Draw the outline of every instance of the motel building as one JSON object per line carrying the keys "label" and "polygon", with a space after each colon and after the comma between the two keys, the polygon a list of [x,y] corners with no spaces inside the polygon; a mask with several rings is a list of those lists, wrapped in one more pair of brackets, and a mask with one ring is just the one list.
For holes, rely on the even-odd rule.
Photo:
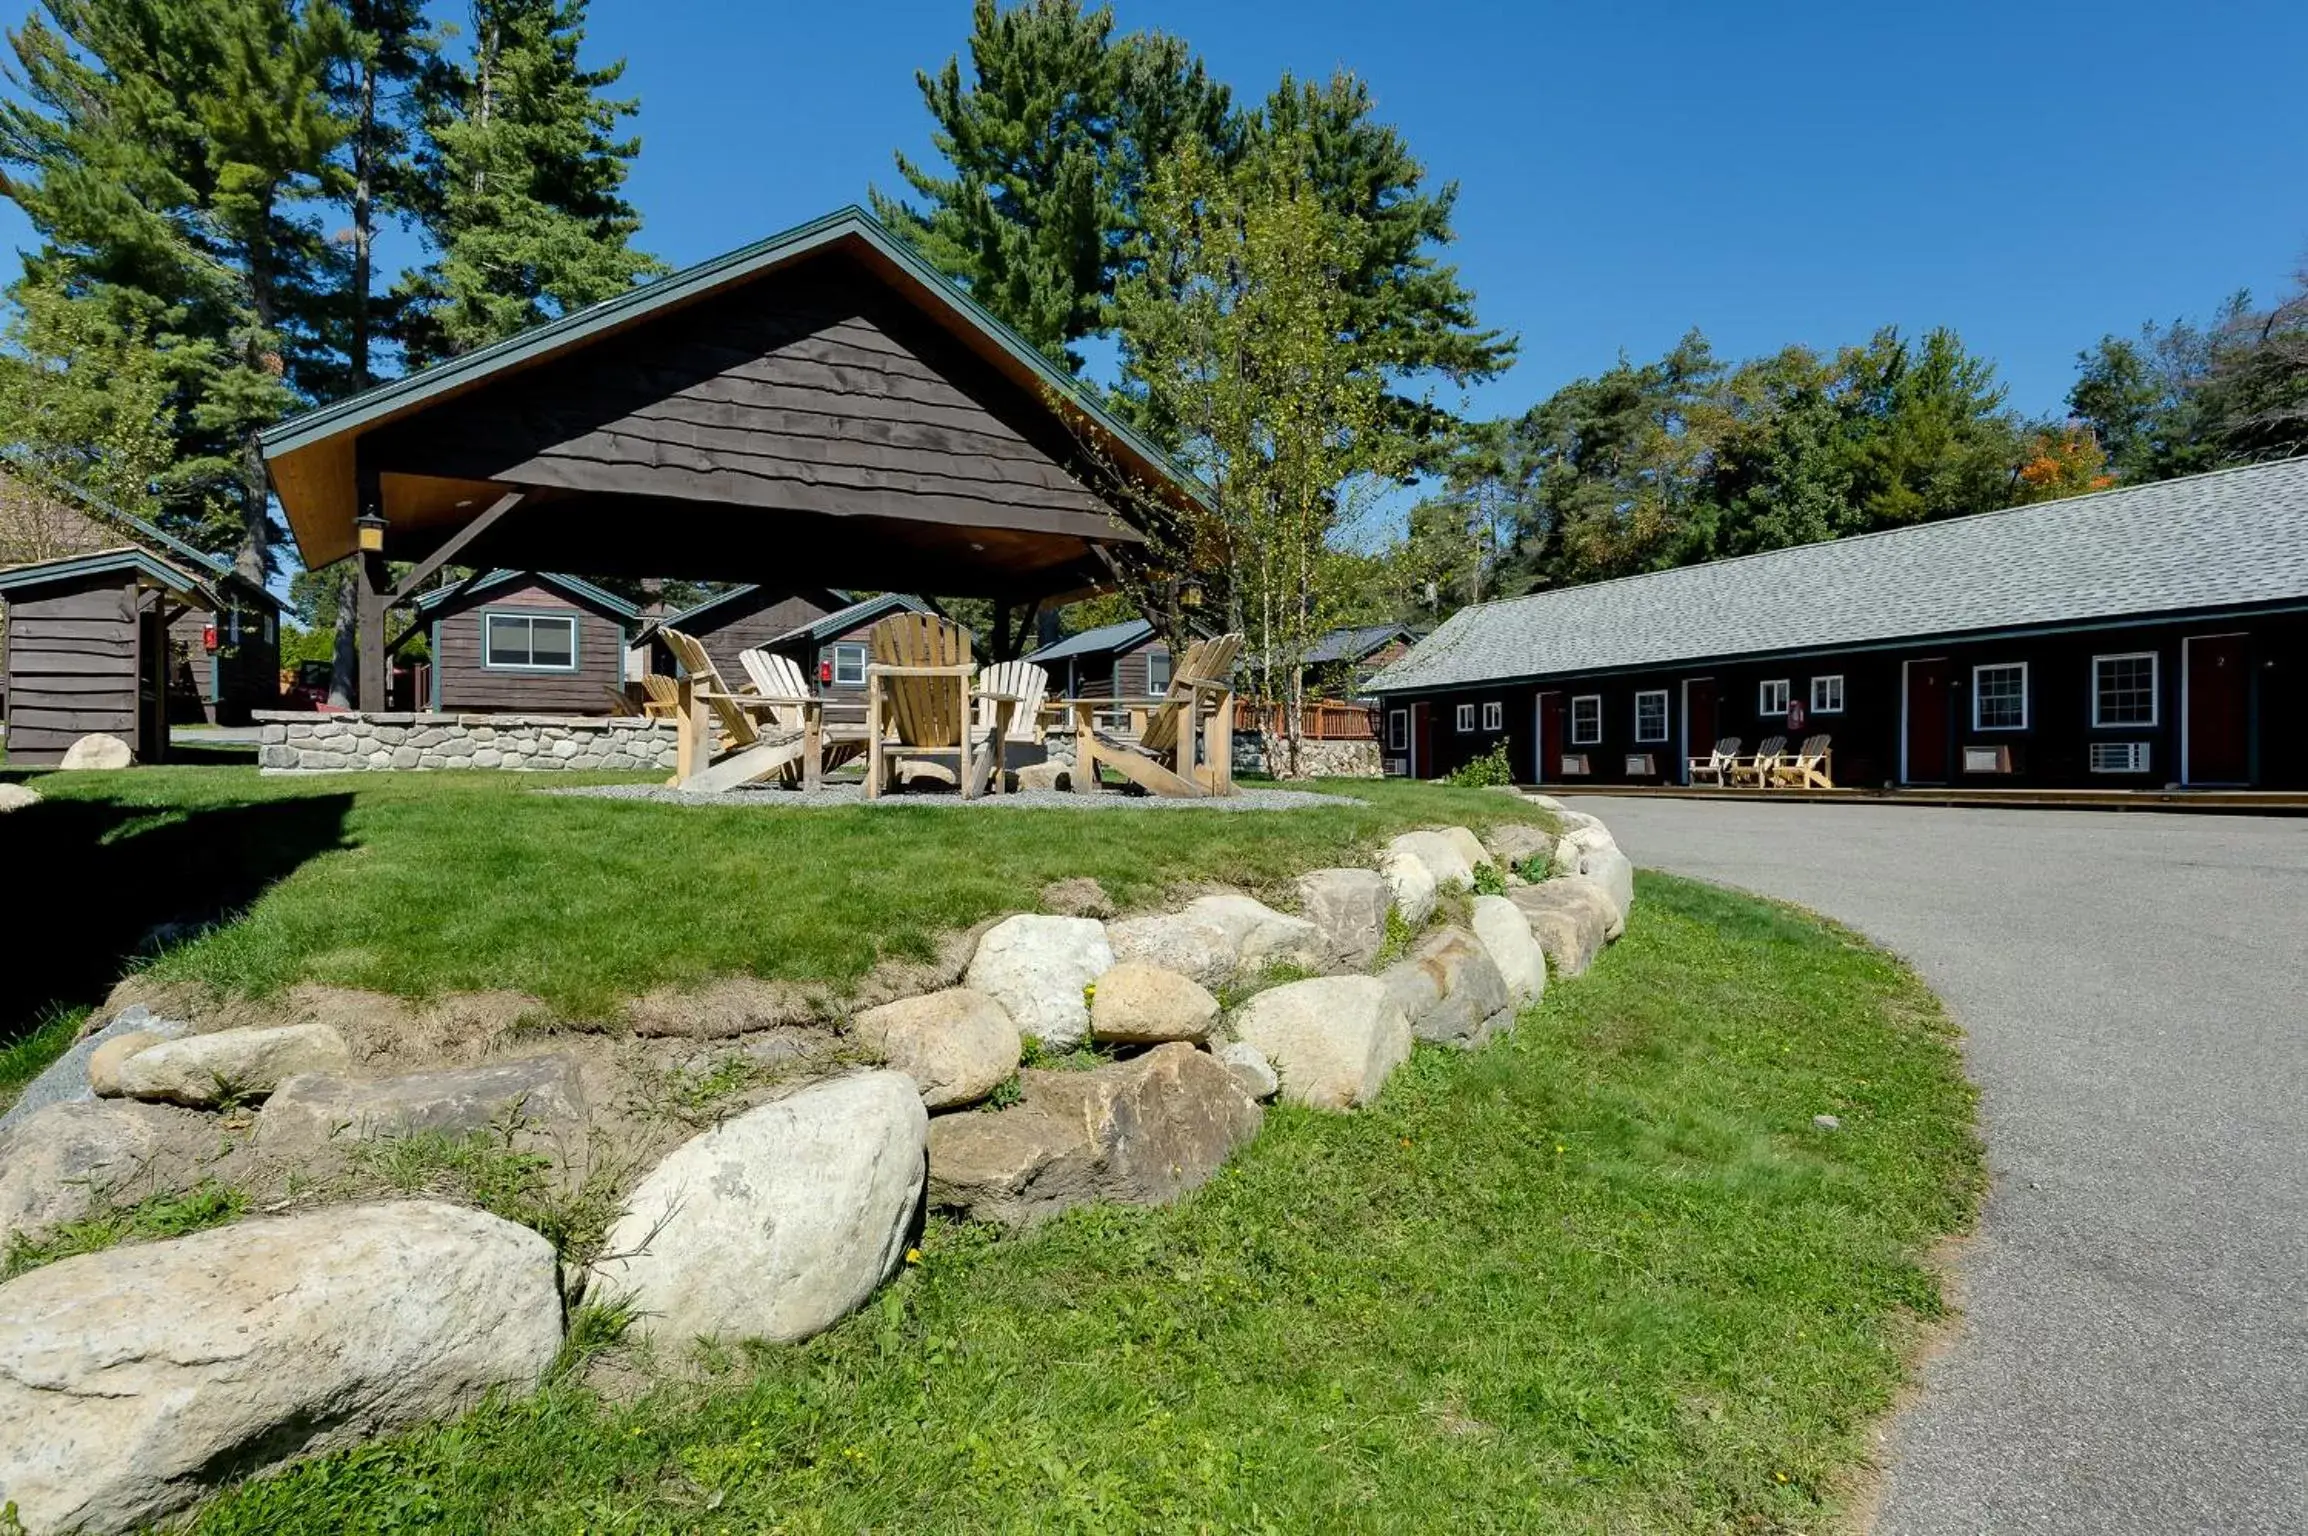
{"label": "motel building", "polygon": [[1677,786],[1728,736],[1748,755],[1771,738],[1829,737],[1833,784],[1859,789],[2308,791],[2308,457],[2228,470],[1471,606],[1455,615],[1369,684],[1381,702],[1388,771],[1434,779],[1505,742],[1517,781],[1548,786]]}

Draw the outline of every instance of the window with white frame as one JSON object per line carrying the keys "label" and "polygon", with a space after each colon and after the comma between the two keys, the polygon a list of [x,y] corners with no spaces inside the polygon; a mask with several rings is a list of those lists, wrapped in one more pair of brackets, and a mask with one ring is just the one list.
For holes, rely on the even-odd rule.
{"label": "window with white frame", "polygon": [[1147,651],[1148,683],[1148,694],[1166,694],[1172,679],[1172,658],[1166,647],[1156,647]]}
{"label": "window with white frame", "polygon": [[1636,693],[1634,700],[1634,738],[1639,743],[1655,743],[1668,741],[1668,707],[1669,693],[1665,690],[1648,690]]}
{"label": "window with white frame", "polygon": [[1812,714],[1840,713],[1844,710],[1845,682],[1843,675],[1812,676],[1809,686],[1810,692],[1809,707]]}
{"label": "window with white frame", "polygon": [[2093,660],[2093,700],[2092,723],[2095,728],[2126,727],[2152,727],[2158,724],[2158,658],[2155,652],[2096,655]]}
{"label": "window with white frame", "polygon": [[1789,679],[1762,680],[1759,690],[1759,714],[1763,716],[1785,716],[1789,711],[1791,684]]}
{"label": "window with white frame", "polygon": [[2028,723],[2027,687],[2028,663],[1979,665],[1973,668],[1972,727],[1981,730],[2024,730]]}
{"label": "window with white frame", "polygon": [[1456,706],[1455,719],[1456,730],[1461,733],[1470,733],[1475,730],[1476,714],[1475,705],[1471,703],[1463,703]]}
{"label": "window with white frame", "polygon": [[1486,731],[1496,731],[1503,728],[1503,704],[1498,701],[1488,701],[1482,705],[1482,728]]}
{"label": "window with white frame", "polygon": [[1388,749],[1393,752],[1406,752],[1409,744],[1409,710],[1395,709],[1388,712]]}
{"label": "window with white frame", "polygon": [[839,643],[831,646],[832,677],[835,684],[843,686],[863,686],[866,680],[866,646],[861,643]]}
{"label": "window with white frame", "polygon": [[1570,737],[1572,745],[1591,745],[1600,743],[1602,734],[1602,698],[1598,694],[1573,697],[1570,707]]}
{"label": "window with white frame", "polygon": [[574,615],[491,612],[483,615],[484,635],[483,667],[494,669],[572,671],[577,669],[577,620]]}

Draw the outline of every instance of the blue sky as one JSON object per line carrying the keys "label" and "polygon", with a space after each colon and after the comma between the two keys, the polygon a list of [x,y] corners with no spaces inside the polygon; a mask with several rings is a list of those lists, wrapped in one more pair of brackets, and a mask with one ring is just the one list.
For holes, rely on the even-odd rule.
{"label": "blue sky", "polygon": [[[1825,346],[1862,339],[1876,326],[1950,324],[2002,366],[2016,405],[2034,413],[2060,410],[2076,351],[2107,331],[2207,310],[2235,286],[2273,290],[2308,251],[2308,98],[2296,62],[2308,54],[2308,5],[2048,4],[1559,6],[1358,0],[1118,0],[1121,24],[1183,34],[1241,94],[1262,95],[1281,71],[1357,70],[1436,176],[1461,183],[1457,260],[1477,293],[1485,320],[1522,336],[1522,362],[1467,403],[1487,415],[1513,412],[1626,351],[1650,357],[1695,324],[1733,357],[1799,340]],[[927,123],[911,75],[962,47],[967,0],[797,4],[779,0],[593,0],[594,57],[626,56],[645,146],[632,186],[651,249],[678,265],[706,257],[893,184],[892,148],[927,151]],[[24,225],[0,209],[0,249],[23,244]]]}
{"label": "blue sky", "polygon": [[[1951,325],[2002,365],[2015,404],[2033,413],[2061,410],[2076,351],[2106,332],[2207,310],[2234,287],[2274,290],[2308,252],[2308,92],[2298,88],[2297,60],[2308,56],[2308,6],[2229,4],[1771,4],[1535,5],[1357,0],[1117,0],[1122,27],[1160,27],[1188,38],[1239,94],[1262,95],[1281,72],[1358,71],[1434,175],[1461,183],[1457,257],[1487,320],[1523,337],[1522,362],[1470,402],[1489,415],[1513,412],[1626,351],[1649,357],[1695,324],[1735,357],[1799,340],[1825,346],[1862,339],[1878,325]],[[927,123],[911,75],[960,49],[969,23],[966,0],[799,4],[735,0],[594,0],[594,36],[627,57],[646,147],[633,185],[654,250],[677,263],[701,258],[894,183],[891,149],[927,150]]]}

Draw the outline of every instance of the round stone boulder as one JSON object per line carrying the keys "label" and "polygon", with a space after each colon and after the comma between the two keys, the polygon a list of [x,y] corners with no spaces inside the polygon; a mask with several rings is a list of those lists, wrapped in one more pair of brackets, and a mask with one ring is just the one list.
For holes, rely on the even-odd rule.
{"label": "round stone boulder", "polygon": [[939,1110],[973,1104],[987,1097],[1016,1071],[1021,1053],[1021,1035],[999,1003],[983,993],[963,986],[892,1002],[860,1012],[851,1023],[858,1042],[882,1057],[891,1068],[914,1080],[926,1110]]}
{"label": "round stone boulder", "polygon": [[343,1073],[350,1067],[350,1052],[340,1032],[325,1024],[307,1024],[265,1028],[232,1029],[167,1041],[132,1054],[118,1065],[117,1082],[123,1096],[207,1108],[234,1098],[248,1099],[266,1097],[286,1078],[301,1073]]}
{"label": "round stone boulder", "polygon": [[1436,880],[1425,861],[1414,850],[1390,844],[1379,855],[1379,872],[1389,888],[1393,909],[1414,927],[1425,922],[1435,908],[1438,893]]}
{"label": "round stone boulder", "polygon": [[1021,1033],[1056,1051],[1070,1050],[1087,1039],[1091,1020],[1084,990],[1116,962],[1103,924],[1096,919],[1021,913],[1001,921],[982,936],[964,979],[966,985],[998,1002]]}
{"label": "round stone boulder", "polygon": [[1145,963],[1186,976],[1207,987],[1221,986],[1233,979],[1239,956],[1230,932],[1213,922],[1174,914],[1147,914],[1107,923],[1107,933],[1116,961]]}
{"label": "round stone boulder", "polygon": [[1336,868],[1311,871],[1298,879],[1300,912],[1322,932],[1327,945],[1329,963],[1339,969],[1355,972],[1367,966],[1385,941],[1387,914],[1394,895],[1385,878],[1376,871],[1356,868]]}
{"label": "round stone boulder", "polygon": [[1147,1045],[1173,1041],[1199,1042],[1207,1037],[1219,1014],[1219,1004],[1209,991],[1190,978],[1156,967],[1126,960],[1106,972],[1095,984],[1092,1008],[1092,1037],[1101,1042],[1125,1045]]}
{"label": "round stone boulder", "polygon": [[0,784],[0,814],[28,808],[40,802],[41,796],[35,791],[19,784]]}
{"label": "round stone boulder", "polygon": [[127,1058],[175,1036],[148,1030],[133,1030],[104,1039],[89,1055],[86,1067],[88,1087],[99,1098],[111,1098],[125,1096],[119,1081],[120,1068]]}
{"label": "round stone boulder", "polygon": [[29,1531],[124,1532],[170,1517],[226,1480],[467,1410],[492,1390],[529,1391],[545,1376],[562,1342],[561,1300],[554,1249],[541,1235],[484,1213],[433,1202],[393,1202],[241,1223],[169,1241],[122,1247],[52,1263],[0,1287],[0,1493]]}
{"label": "round stone boulder", "polygon": [[79,736],[65,752],[59,764],[60,769],[67,771],[124,769],[132,765],[134,758],[132,750],[126,742],[116,736],[102,733]]}
{"label": "round stone boulder", "polygon": [[1268,1059],[1280,1077],[1283,1100],[1328,1109],[1344,1109],[1370,1102],[1378,1095],[1392,1071],[1410,1056],[1413,1036],[1404,1013],[1380,979],[1364,976],[1317,977],[1277,987],[1253,996],[1234,1017],[1234,1033]]}
{"label": "round stone boulder", "polygon": [[591,1274],[594,1291],[634,1302],[641,1331],[681,1343],[699,1337],[796,1340],[818,1333],[862,1304],[900,1265],[922,1196],[929,1121],[914,1080],[897,1071],[872,1071],[813,1085],[727,1121],[673,1150],[636,1188]]}
{"label": "round stone boulder", "polygon": [[1511,1002],[1517,1006],[1542,997],[1546,982],[1546,958],[1521,911],[1504,896],[1485,896],[1474,898],[1470,920],[1472,931],[1499,971],[1506,984]]}
{"label": "round stone boulder", "polygon": [[1280,1081],[1272,1066],[1258,1049],[1247,1042],[1237,1040],[1222,1043],[1215,1047],[1213,1053],[1217,1060],[1229,1070],[1253,1099],[1262,1102],[1274,1098],[1279,1091]]}
{"label": "round stone boulder", "polygon": [[54,1227],[86,1216],[94,1202],[130,1181],[156,1157],[163,1143],[160,1118],[172,1112],[109,1102],[76,1101],[50,1104],[35,1111],[0,1137],[0,1253],[14,1237],[37,1238]]}
{"label": "round stone boulder", "polygon": [[1330,943],[1321,929],[1306,919],[1282,913],[1245,894],[1228,892],[1197,898],[1178,915],[1187,922],[1207,925],[1225,932],[1236,954],[1236,974],[1249,978],[1280,964],[1311,970],[1320,969],[1328,958]]}

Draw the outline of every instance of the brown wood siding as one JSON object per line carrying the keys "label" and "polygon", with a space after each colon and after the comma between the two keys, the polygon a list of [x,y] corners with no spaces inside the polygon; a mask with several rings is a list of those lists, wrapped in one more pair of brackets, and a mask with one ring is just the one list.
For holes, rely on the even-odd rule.
{"label": "brown wood siding", "polygon": [[[819,620],[834,609],[809,595],[763,591],[712,610],[703,616],[707,624],[687,630],[699,641],[733,687],[746,681],[739,653]],[[654,646],[653,654],[666,674],[674,670],[663,646]]]}
{"label": "brown wood siding", "polygon": [[703,302],[569,360],[545,363],[487,386],[418,425],[381,432],[364,447],[379,470],[667,497],[799,512],[925,518],[957,523],[1078,529],[1079,516],[1108,523],[1109,509],[1063,466],[1075,456],[1071,440],[1042,405],[837,258],[825,258],[781,279]]}
{"label": "brown wood siding", "polygon": [[[598,715],[608,713],[609,699],[603,688],[619,685],[625,639],[619,617],[575,601],[551,586],[533,582],[476,593],[454,608],[436,613],[438,643],[434,654],[439,708],[448,712]],[[576,614],[578,621],[577,669],[570,672],[494,669],[483,666],[483,623],[486,612],[523,609]]]}
{"label": "brown wood siding", "polygon": [[27,766],[53,766],[78,737],[95,732],[114,734],[137,746],[137,655],[134,589],[116,574],[89,578],[90,584],[20,596],[10,604],[7,644],[8,696],[8,751],[11,762]]}
{"label": "brown wood siding", "polygon": [[[1149,657],[1156,652],[1168,655],[1166,641],[1151,637],[1130,650],[1117,653],[1097,653],[1071,658],[1075,697],[1090,699],[1150,696]],[[1046,664],[1051,675],[1052,697],[1064,696],[1068,686],[1068,660],[1064,658]],[[1037,660],[1031,653],[1024,659]]]}

